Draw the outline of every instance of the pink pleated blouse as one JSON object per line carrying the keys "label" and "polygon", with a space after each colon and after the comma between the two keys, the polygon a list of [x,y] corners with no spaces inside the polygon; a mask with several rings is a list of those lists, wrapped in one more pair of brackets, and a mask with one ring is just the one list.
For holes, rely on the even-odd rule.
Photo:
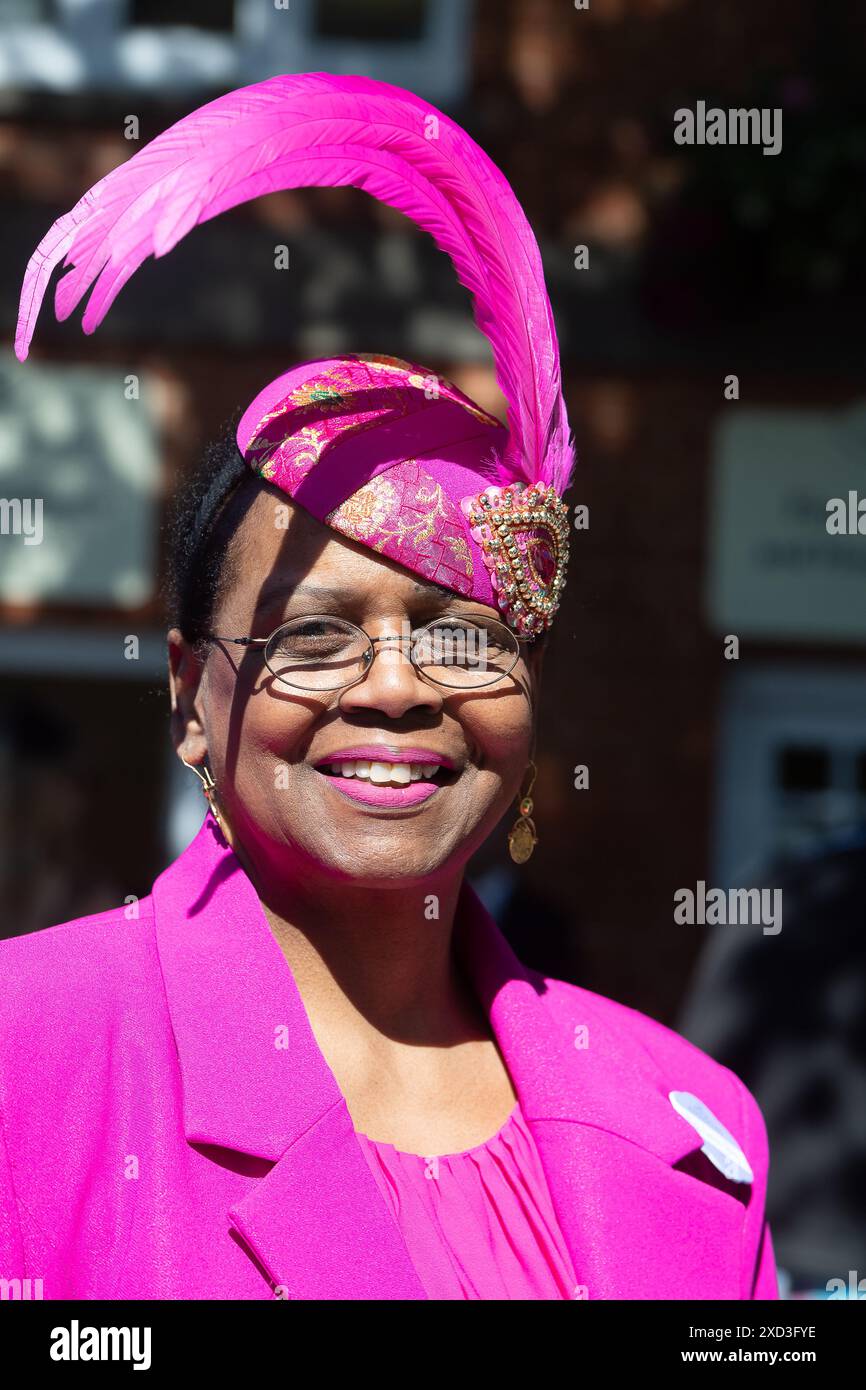
{"label": "pink pleated blouse", "polygon": [[501,1129],[487,1142],[460,1153],[431,1157],[405,1153],[386,1142],[374,1141],[359,1132],[357,1137],[372,1172],[395,1219],[428,1297],[434,1300],[556,1300],[573,1298],[577,1281],[553,1208],[537,1149],[518,1103]]}

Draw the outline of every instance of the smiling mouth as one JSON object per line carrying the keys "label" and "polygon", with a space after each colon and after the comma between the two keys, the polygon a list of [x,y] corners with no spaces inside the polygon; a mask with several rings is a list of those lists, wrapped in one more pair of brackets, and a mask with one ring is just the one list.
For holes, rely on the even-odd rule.
{"label": "smiling mouth", "polygon": [[410,762],[397,762],[367,759],[341,759],[318,765],[315,770],[327,780],[335,791],[356,802],[369,806],[400,809],[427,801],[444,787],[456,781],[459,771],[438,763]]}

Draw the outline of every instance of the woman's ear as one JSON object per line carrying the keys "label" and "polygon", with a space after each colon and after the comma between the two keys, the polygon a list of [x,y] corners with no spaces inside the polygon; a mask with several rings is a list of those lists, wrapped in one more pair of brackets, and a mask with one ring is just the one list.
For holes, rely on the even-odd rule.
{"label": "woman's ear", "polygon": [[207,751],[207,742],[199,706],[200,687],[204,663],[192,644],[185,639],[178,628],[174,627],[167,634],[171,715],[170,726],[173,743],[180,757],[196,767],[204,761]]}

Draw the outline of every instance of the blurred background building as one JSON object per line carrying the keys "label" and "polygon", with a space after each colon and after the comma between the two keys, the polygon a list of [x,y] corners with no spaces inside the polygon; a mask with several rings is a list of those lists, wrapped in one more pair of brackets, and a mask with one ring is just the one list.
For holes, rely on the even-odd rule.
{"label": "blurred background building", "polygon": [[[0,192],[4,240],[0,300],[9,345],[23,268],[40,235],[99,177],[210,95],[284,71],[357,71],[411,87],[463,123],[507,173],[540,240],[561,338],[566,392],[580,460],[571,502],[589,507],[589,528],[575,534],[569,590],[547,661],[537,795],[539,850],[517,876],[501,835],[477,863],[477,879],[524,959],[675,1025],[740,1073],[763,1105],[775,1159],[769,1200],[779,1259],[799,1288],[866,1266],[866,979],[863,936],[866,881],[866,536],[827,534],[827,500],[866,490],[866,198],[866,13],[840,0],[594,0],[583,10],[566,0],[129,0],[0,0]],[[499,401],[487,354],[447,260],[402,218],[350,189],[278,194],[201,227],[162,262],[145,265],[90,340],[44,311],[28,365],[0,356],[0,495],[44,499],[44,536],[32,545],[0,516],[0,935],[27,932],[143,894],[201,820],[197,787],[169,749],[162,604],[162,523],[169,494],[203,447],[268,379],[299,358],[366,349],[421,360],[495,410]],[[719,886],[785,885],[784,928],[680,926],[673,918],[673,893],[700,881]],[[783,149],[675,143],[674,111],[698,103],[783,110]],[[288,270],[274,270],[279,245],[289,248]],[[574,788],[577,767],[588,767],[589,787]]]}

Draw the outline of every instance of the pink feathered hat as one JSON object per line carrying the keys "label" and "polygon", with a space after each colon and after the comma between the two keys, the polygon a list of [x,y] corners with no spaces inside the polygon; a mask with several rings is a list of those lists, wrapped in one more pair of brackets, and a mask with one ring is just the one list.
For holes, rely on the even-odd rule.
{"label": "pink feathered hat", "polygon": [[492,347],[498,382],[509,406],[507,428],[430,369],[387,356],[356,354],[304,363],[267,384],[242,415],[237,444],[249,465],[326,525],[457,593],[497,608],[516,630],[529,638],[549,626],[565,583],[568,546],[567,509],[561,498],[572,477],[573,451],[561,386],[558,346],[537,241],[505,177],[461,127],[412,93],[371,79],[318,73],[276,77],[216,99],[184,118],[95,185],[47,234],[28,263],[21,296],[15,352],[24,359],[52,270],[62,259],[69,270],[56,287],[56,316],[66,318],[90,288],[82,328],[92,333],[127,280],[149,254],[162,257],[198,223],[262,194],[295,187],[353,185],[401,211],[432,235],[472,294],[476,322]]}

